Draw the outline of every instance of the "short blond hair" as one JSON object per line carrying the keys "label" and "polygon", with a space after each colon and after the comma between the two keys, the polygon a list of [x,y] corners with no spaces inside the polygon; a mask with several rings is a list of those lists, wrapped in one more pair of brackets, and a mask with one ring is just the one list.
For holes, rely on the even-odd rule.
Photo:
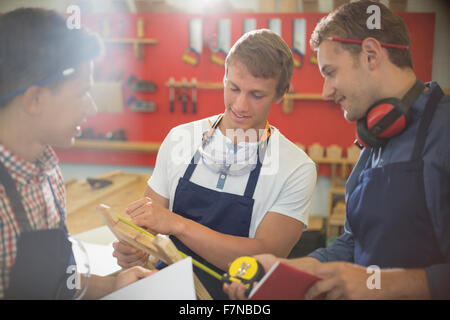
{"label": "short blond hair", "polygon": [[280,97],[289,89],[291,79],[293,72],[293,57],[290,49],[283,39],[276,33],[268,29],[259,29],[244,34],[233,46],[227,56],[225,62],[225,76],[227,75],[228,67],[233,61],[238,60],[245,65],[250,73],[255,77],[268,79],[269,78],[278,78],[278,82],[276,90],[277,96]]}

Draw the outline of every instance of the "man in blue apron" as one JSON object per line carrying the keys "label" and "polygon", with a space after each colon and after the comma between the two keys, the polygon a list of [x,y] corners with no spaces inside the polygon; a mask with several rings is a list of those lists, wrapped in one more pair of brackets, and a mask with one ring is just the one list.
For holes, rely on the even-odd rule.
{"label": "man in blue apron", "polygon": [[92,61],[101,53],[101,46],[97,39],[82,29],[68,30],[65,18],[52,11],[26,8],[16,10],[0,16],[0,254],[0,299],[66,299],[81,298],[85,291],[85,298],[97,298],[149,274],[145,269],[133,269],[116,277],[100,277],[77,273],[82,265],[77,261],[65,223],[65,195],[64,186],[56,155],[51,146],[69,147],[73,142],[88,114],[94,112],[96,108],[88,92],[92,82]]}
{"label": "man in blue apron", "polygon": [[[225,113],[173,128],[159,149],[155,168],[145,193],[146,197],[131,204],[127,210],[137,224],[155,232],[170,235],[178,249],[200,261],[221,275],[237,256],[267,252],[271,252],[280,256],[287,256],[292,248],[299,239],[306,224],[316,177],[315,165],[304,152],[284,137],[277,128],[269,125],[267,118],[272,104],[280,102],[284,94],[288,90],[293,68],[292,54],[285,42],[271,30],[258,30],[246,34],[234,45],[227,57],[224,82]],[[126,267],[143,263],[146,257],[135,253],[116,242],[114,254],[121,266]],[[195,272],[214,299],[226,299],[221,282],[202,270],[195,268]]]}
{"label": "man in blue apron", "polygon": [[[306,298],[314,298],[323,293],[329,299],[450,299],[450,96],[445,96],[436,81],[424,84],[413,73],[408,31],[403,21],[380,3],[363,1],[349,4],[339,8],[318,24],[311,38],[311,46],[317,51],[320,71],[324,78],[323,95],[339,103],[347,120],[357,122],[357,142],[364,147],[358,161],[347,182],[346,189],[347,210],[344,234],[328,247],[316,250],[306,258],[285,261],[302,269],[309,271],[324,279],[315,283],[306,294]],[[381,30],[367,28],[368,8],[372,4],[380,8]],[[243,298],[241,287],[235,285],[226,288],[231,298]],[[260,256],[267,268],[277,259],[272,256]]]}

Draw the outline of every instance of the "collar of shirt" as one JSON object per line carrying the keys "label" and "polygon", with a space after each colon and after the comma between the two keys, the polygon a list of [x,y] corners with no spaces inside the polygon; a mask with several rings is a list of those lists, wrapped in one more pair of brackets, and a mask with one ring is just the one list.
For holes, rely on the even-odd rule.
{"label": "collar of shirt", "polygon": [[15,154],[7,147],[0,143],[0,160],[5,166],[12,177],[16,181],[23,184],[27,184],[34,180],[41,182],[45,177],[45,173],[53,170],[58,165],[58,157],[52,148],[48,144],[34,162],[30,162]]}

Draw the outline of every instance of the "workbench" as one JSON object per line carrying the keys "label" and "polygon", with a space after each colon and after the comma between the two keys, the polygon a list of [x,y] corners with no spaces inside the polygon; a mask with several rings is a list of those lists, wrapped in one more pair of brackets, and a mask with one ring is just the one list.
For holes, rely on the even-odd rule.
{"label": "workbench", "polygon": [[73,179],[66,181],[66,192],[67,214],[66,222],[69,233],[76,234],[104,226],[103,222],[99,215],[95,212],[98,204],[103,203],[111,207],[113,212],[124,215],[125,210],[130,203],[142,197],[150,175],[146,174],[130,173],[119,171],[113,171],[94,178],[108,180],[113,183],[100,188],[93,189],[87,180],[79,180]]}

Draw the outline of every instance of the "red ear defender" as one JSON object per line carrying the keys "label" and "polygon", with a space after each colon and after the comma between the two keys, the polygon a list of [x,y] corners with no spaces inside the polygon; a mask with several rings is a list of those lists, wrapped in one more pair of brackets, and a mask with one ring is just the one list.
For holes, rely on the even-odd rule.
{"label": "red ear defender", "polygon": [[[370,131],[382,120],[384,116],[388,116],[391,111],[394,110],[395,106],[387,103],[383,103],[378,105],[374,108],[368,112],[366,119],[367,127]],[[392,137],[397,135],[405,129],[407,121],[407,114],[402,114],[390,125],[378,134],[378,137],[383,138],[387,138]]]}
{"label": "red ear defender", "polygon": [[355,143],[361,147],[380,147],[385,145],[391,137],[397,136],[403,132],[409,124],[411,119],[411,105],[423,91],[424,87],[423,83],[418,79],[415,84],[401,100],[394,98],[387,98],[376,102],[369,108],[364,118],[358,120],[356,128],[357,137]]}

